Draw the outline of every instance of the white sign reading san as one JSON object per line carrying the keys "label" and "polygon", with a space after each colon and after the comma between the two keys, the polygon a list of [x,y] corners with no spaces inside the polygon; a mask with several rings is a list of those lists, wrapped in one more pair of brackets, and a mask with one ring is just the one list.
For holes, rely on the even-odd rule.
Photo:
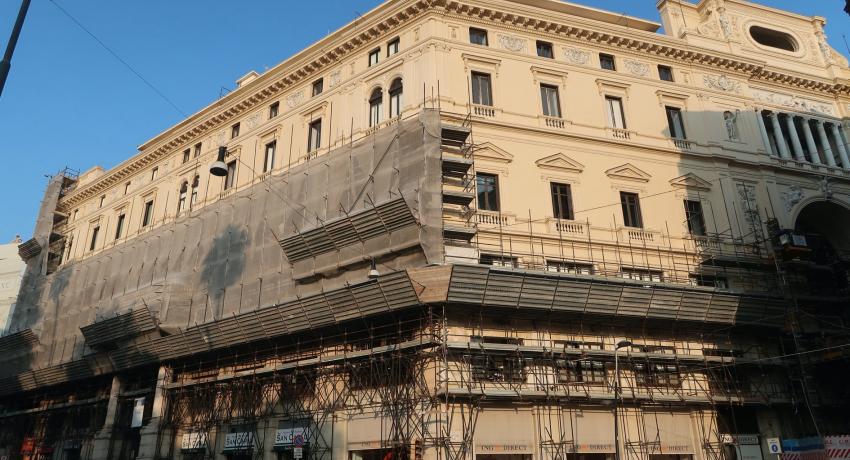
{"label": "white sign reading san", "polygon": [[281,429],[277,429],[275,436],[275,445],[288,445],[293,444],[293,440],[296,435],[300,435],[306,439],[305,433],[305,429],[302,427],[294,427],[296,428]]}
{"label": "white sign reading san", "polygon": [[181,440],[181,450],[189,450],[206,448],[207,442],[207,437],[206,433],[192,432],[194,433],[184,433]]}
{"label": "white sign reading san", "polygon": [[237,433],[232,433],[226,434],[224,448],[229,450],[242,449],[248,449],[253,448],[253,433],[249,432],[241,432]]}

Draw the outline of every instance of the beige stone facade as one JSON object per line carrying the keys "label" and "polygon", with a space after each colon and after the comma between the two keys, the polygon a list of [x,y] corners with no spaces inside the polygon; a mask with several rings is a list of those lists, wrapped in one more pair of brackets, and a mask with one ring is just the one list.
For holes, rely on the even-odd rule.
{"label": "beige stone facade", "polygon": [[[551,0],[391,0],[263,74],[248,73],[233,92],[142,145],[137,154],[116,167],[54,177],[32,239],[21,246],[29,266],[9,335],[0,338],[0,348],[8,351],[0,384],[0,450],[11,457],[94,458],[194,458],[448,459],[703,460],[768,454],[766,439],[846,433],[846,390],[828,377],[848,370],[839,337],[847,319],[850,206],[850,68],[823,35],[823,18],[805,17],[740,0],[658,1],[661,23]],[[222,178],[210,172],[223,153]]]}

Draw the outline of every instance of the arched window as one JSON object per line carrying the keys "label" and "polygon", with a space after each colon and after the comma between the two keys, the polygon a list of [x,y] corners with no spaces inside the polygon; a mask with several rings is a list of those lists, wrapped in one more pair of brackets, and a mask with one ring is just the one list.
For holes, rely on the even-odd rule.
{"label": "arched window", "polygon": [[390,118],[399,116],[401,113],[403,90],[403,82],[401,77],[394,79],[390,86],[389,91],[390,113]]}
{"label": "arched window", "polygon": [[181,213],[185,208],[188,189],[188,181],[184,181],[181,186],[179,190],[178,209],[178,213]]}
{"label": "arched window", "polygon": [[381,88],[376,88],[372,93],[369,99],[370,110],[369,121],[369,125],[370,127],[378,125],[381,121],[381,116],[383,108],[383,93]]}
{"label": "arched window", "polygon": [[198,197],[199,180],[199,176],[197,174],[193,180],[191,187],[190,210],[196,205]]}
{"label": "arched window", "polygon": [[799,48],[797,42],[790,34],[776,30],[754,25],[749,30],[751,37],[758,43],[765,46],[780,49],[785,51],[794,52]]}

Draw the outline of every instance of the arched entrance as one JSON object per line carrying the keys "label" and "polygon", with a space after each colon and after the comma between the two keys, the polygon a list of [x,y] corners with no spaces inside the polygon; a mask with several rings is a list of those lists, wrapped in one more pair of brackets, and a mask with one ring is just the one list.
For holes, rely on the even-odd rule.
{"label": "arched entrance", "polygon": [[807,247],[809,251],[805,258],[811,264],[808,268],[807,275],[810,287],[815,289],[842,292],[848,289],[848,268],[850,268],[850,210],[839,204],[827,201],[818,201],[806,205],[796,217],[794,233],[805,237]]}

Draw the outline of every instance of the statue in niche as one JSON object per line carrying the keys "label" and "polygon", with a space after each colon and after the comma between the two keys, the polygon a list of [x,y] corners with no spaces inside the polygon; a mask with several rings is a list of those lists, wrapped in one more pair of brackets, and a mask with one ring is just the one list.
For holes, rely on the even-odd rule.
{"label": "statue in niche", "polygon": [[735,112],[729,111],[728,110],[723,113],[724,122],[727,133],[727,136],[729,140],[737,141],[740,140],[738,125],[737,123],[740,110],[736,110]]}

